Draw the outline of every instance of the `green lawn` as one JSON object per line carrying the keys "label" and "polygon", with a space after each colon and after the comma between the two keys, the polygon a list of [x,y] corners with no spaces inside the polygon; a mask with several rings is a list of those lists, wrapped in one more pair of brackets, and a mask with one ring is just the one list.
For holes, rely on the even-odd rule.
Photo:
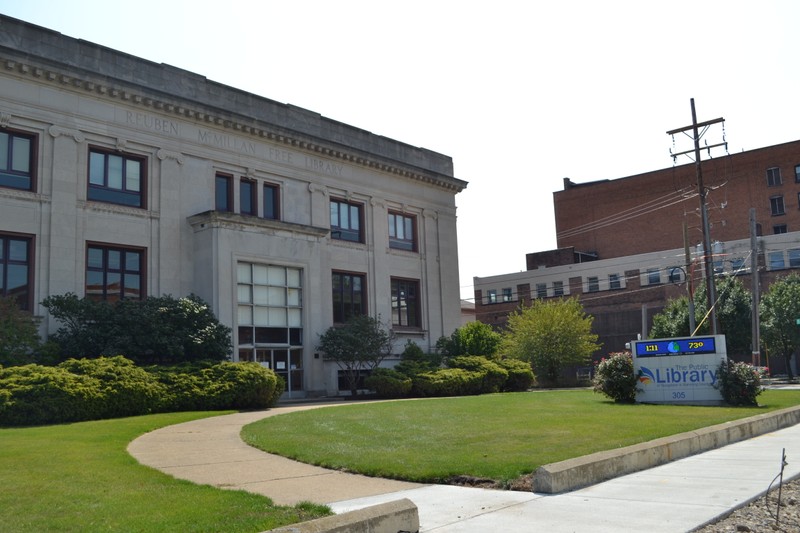
{"label": "green lawn", "polygon": [[139,464],[126,451],[127,444],[139,435],[157,428],[221,413],[178,413],[40,427],[0,430],[0,532],[90,532],[94,531],[159,532],[171,531],[190,532],[256,532],[328,514],[326,508],[308,505],[293,507],[275,507],[268,498],[240,491],[228,491],[181,481]]}
{"label": "green lawn", "polygon": [[244,427],[242,434],[245,441],[261,449],[309,463],[377,476],[425,482],[441,482],[455,475],[466,475],[508,481],[531,472],[541,465],[604,450],[612,449],[800,404],[800,391],[765,391],[759,398],[760,407],[753,408],[704,407],[663,405],[616,405],[589,390],[497,394],[482,396],[357,404],[317,409],[271,417]]}

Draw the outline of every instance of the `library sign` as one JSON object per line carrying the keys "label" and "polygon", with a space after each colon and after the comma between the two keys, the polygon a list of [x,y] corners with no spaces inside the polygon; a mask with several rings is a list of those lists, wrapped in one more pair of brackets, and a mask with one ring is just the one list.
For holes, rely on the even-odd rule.
{"label": "library sign", "polygon": [[716,388],[719,364],[727,358],[724,335],[705,336],[637,341],[631,343],[634,370],[639,376],[636,401],[647,403],[669,403],[711,405],[723,403],[721,392]]}

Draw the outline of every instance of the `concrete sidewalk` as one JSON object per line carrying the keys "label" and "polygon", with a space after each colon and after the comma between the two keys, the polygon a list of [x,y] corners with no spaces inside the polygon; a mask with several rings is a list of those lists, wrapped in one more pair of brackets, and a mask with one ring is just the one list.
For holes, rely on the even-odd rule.
{"label": "concrete sidewalk", "polygon": [[139,437],[127,449],[140,462],[182,479],[224,488],[245,490],[271,497],[277,504],[293,504],[303,500],[329,504],[335,512],[340,513],[407,497],[418,507],[421,531],[442,533],[498,531],[599,532],[641,531],[646,529],[649,533],[689,531],[710,522],[761,495],[780,471],[782,450],[786,450],[788,465],[783,473],[786,480],[800,475],[800,425],[784,429],[637,473],[624,476],[565,494],[553,495],[435,485],[422,485],[341,473],[303,464],[255,450],[241,441],[239,433],[243,425],[268,416],[341,403],[333,402],[280,407],[271,410],[214,417],[163,428]]}

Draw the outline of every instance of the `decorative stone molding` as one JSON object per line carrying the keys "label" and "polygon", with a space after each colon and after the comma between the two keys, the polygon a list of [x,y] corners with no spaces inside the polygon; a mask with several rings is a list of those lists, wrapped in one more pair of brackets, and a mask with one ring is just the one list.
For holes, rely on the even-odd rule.
{"label": "decorative stone molding", "polygon": [[437,220],[439,216],[439,214],[436,210],[425,209],[423,212],[423,216],[427,218],[433,218],[431,219]]}
{"label": "decorative stone molding", "polygon": [[82,143],[85,139],[83,133],[79,131],[60,127],[55,125],[51,125],[48,131],[51,136],[55,138],[63,135],[64,136],[72,137],[76,143]]}
{"label": "decorative stone molding", "polygon": [[116,141],[116,145],[115,147],[116,151],[123,152],[127,150],[127,140],[120,138],[119,137]]}
{"label": "decorative stone molding", "polygon": [[328,191],[326,187],[317,185],[313,183],[309,183],[308,188],[309,192],[313,194],[315,192],[319,192],[324,196],[328,197]]}
{"label": "decorative stone molding", "polygon": [[254,179],[257,177],[255,168],[247,168],[246,171],[245,176],[249,179]]}
{"label": "decorative stone molding", "polygon": [[372,197],[369,202],[372,207],[374,208],[379,206],[385,209],[387,209],[387,204],[386,200],[375,197]]}
{"label": "decorative stone molding", "polygon": [[185,158],[183,154],[176,152],[159,149],[156,154],[159,160],[163,161],[166,159],[172,159],[176,161],[180,165],[184,164]]}
{"label": "decorative stone molding", "polygon": [[0,127],[6,128],[10,125],[9,124],[12,117],[11,115],[6,113],[0,112]]}

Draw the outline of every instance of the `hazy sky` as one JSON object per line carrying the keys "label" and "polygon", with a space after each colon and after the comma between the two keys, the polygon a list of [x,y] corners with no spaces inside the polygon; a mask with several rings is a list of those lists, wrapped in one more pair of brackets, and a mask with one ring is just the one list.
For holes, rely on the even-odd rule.
{"label": "hazy sky", "polygon": [[189,70],[207,78],[281,102],[290,103],[371,132],[453,156],[456,176],[470,183],[457,197],[461,296],[472,298],[472,276],[488,276],[525,270],[525,254],[556,247],[551,193],[562,189],[564,176],[577,183],[628,176],[671,166],[672,139],[664,132],[691,124],[690,98],[694,98],[699,122],[722,116],[731,153],[800,139],[800,2],[786,1],[531,1],[408,0],[398,1],[305,0],[217,1],[0,0],[1,13],[144,58]]}

